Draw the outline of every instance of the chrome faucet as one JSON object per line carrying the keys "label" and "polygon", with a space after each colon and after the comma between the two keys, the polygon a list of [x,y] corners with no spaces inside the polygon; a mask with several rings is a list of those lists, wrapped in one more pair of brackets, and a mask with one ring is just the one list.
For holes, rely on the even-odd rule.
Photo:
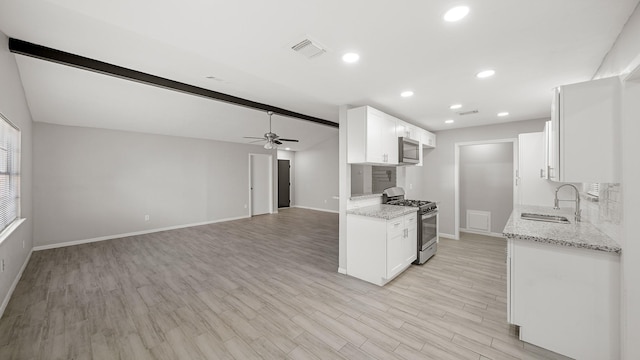
{"label": "chrome faucet", "polygon": [[[579,191],[576,186],[575,186],[571,184],[565,184],[558,186],[555,191],[554,208],[556,210],[560,209],[559,204],[560,201],[571,201],[576,203],[575,208],[575,221],[580,223],[581,219],[580,198]],[[575,191],[576,196],[575,200],[566,200],[558,199],[558,192],[563,186],[568,186],[572,187]]]}

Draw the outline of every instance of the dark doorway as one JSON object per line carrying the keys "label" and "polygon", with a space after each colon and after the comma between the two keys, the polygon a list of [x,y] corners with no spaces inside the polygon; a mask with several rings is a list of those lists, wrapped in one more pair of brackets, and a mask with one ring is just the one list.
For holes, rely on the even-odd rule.
{"label": "dark doorway", "polygon": [[290,207],[290,160],[278,160],[278,208]]}

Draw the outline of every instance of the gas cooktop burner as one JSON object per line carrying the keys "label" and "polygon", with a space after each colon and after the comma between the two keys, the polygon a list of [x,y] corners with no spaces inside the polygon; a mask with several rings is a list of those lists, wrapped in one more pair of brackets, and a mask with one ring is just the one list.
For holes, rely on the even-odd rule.
{"label": "gas cooktop burner", "polygon": [[415,200],[408,200],[405,199],[401,200],[396,200],[388,201],[387,204],[392,205],[401,206],[418,207],[421,214],[429,214],[437,212],[437,204],[431,201]]}
{"label": "gas cooktop burner", "polygon": [[393,205],[403,206],[418,207],[422,207],[433,203],[429,201],[415,200],[394,200],[396,201],[392,201],[388,202],[388,204]]}

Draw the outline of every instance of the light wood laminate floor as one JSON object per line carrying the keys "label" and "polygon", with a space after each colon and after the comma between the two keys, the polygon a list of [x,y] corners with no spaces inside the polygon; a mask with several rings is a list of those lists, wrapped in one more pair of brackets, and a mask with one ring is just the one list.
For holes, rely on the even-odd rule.
{"label": "light wood laminate floor", "polygon": [[338,273],[338,215],[302,209],[286,209],[277,214],[56,249],[34,252],[0,322],[0,359],[375,359],[552,359],[560,356],[520,342],[506,321],[505,240],[468,234],[459,241],[442,239],[436,256],[422,266],[412,266],[389,285],[378,287]]}

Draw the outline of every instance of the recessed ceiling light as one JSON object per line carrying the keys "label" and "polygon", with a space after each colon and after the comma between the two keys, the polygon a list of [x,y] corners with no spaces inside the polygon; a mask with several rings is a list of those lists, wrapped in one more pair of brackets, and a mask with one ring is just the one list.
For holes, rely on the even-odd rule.
{"label": "recessed ceiling light", "polygon": [[445,13],[444,17],[443,17],[445,21],[450,22],[455,22],[460,20],[466,16],[469,12],[469,7],[465,6],[458,6],[453,8],[452,8]]}
{"label": "recessed ceiling light", "polygon": [[501,112],[496,115],[499,117],[504,117],[509,115],[509,113],[507,112]]}
{"label": "recessed ceiling light", "polygon": [[414,92],[409,90],[407,91],[405,91],[401,93],[401,96],[404,97],[410,97],[414,95]]}
{"label": "recessed ceiling light", "polygon": [[476,77],[481,78],[487,78],[492,76],[495,74],[495,70],[488,69],[490,70],[485,70],[480,72],[476,74]]}
{"label": "recessed ceiling light", "polygon": [[454,104],[450,106],[451,111],[452,110],[456,110],[462,108],[462,104]]}
{"label": "recessed ceiling light", "polygon": [[446,120],[445,123],[450,124],[454,122],[454,120],[450,119],[448,120]]}
{"label": "recessed ceiling light", "polygon": [[358,61],[360,56],[356,53],[345,53],[342,58],[344,62],[349,63],[354,63]]}
{"label": "recessed ceiling light", "polygon": [[284,149],[286,150],[290,150],[292,149],[288,147],[286,148]]}

